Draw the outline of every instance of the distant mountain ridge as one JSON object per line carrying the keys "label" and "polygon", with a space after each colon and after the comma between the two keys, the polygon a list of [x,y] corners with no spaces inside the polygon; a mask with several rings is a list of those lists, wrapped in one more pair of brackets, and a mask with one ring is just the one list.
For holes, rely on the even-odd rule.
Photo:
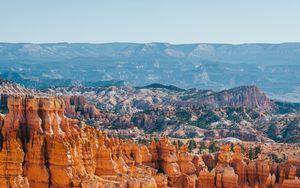
{"label": "distant mountain ridge", "polygon": [[0,73],[2,78],[9,79],[9,74],[18,73],[24,80],[14,77],[13,81],[32,88],[46,88],[50,86],[63,86],[84,85],[88,83],[94,86],[98,82],[115,82],[127,84],[133,86],[143,86],[155,83],[174,86],[185,89],[194,88],[220,90],[231,88],[243,85],[256,85],[273,98],[292,101],[300,102],[300,43],[264,44],[243,44],[239,45],[225,44],[192,44],[174,45],[166,43],[148,43],[144,44],[128,43],[110,43],[104,44],[70,43],[37,44],[23,43],[0,43]]}
{"label": "distant mountain ridge", "polygon": [[54,60],[79,58],[82,57],[97,58],[101,57],[130,58],[142,56],[170,57],[179,58],[188,58],[231,63],[256,63],[271,64],[273,65],[277,63],[281,64],[283,60],[288,64],[299,63],[298,59],[300,58],[300,43],[289,43],[273,44],[261,43],[239,44],[235,45],[231,44],[214,44],[206,43],[184,44],[154,43],[105,43],[101,44],[85,43],[47,43],[43,44],[23,43],[0,43],[0,56],[5,59],[10,59],[10,60],[22,58],[25,59],[38,58]]}

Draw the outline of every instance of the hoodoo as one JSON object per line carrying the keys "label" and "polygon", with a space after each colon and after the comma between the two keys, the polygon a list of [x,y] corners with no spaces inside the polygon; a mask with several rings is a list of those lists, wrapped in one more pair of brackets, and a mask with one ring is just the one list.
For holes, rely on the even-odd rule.
{"label": "hoodoo", "polygon": [[157,142],[153,140],[149,145],[138,144],[130,140],[110,137],[104,132],[88,126],[81,127],[77,126],[78,121],[64,116],[65,106],[64,99],[53,97],[41,97],[24,95],[22,96],[11,96],[7,97],[8,113],[0,116],[0,125],[2,137],[1,141],[0,164],[0,187],[26,187],[37,188],[80,187],[84,188],[121,187],[161,188],[166,187],[190,188],[194,187],[203,188],[213,187],[218,188],[245,188],[249,187],[274,188],[300,187],[299,172],[299,161],[293,158],[279,165],[262,157],[251,161],[242,155],[240,145],[235,145],[232,152],[228,144],[222,145],[220,151],[214,155],[199,155],[188,153],[188,145],[183,145],[179,149],[174,146],[167,137],[163,137]]}

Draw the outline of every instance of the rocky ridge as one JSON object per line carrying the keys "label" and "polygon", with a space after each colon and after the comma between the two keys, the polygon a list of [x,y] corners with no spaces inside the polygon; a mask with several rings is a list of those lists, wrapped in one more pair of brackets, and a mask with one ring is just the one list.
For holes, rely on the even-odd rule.
{"label": "rocky ridge", "polygon": [[242,87],[238,87],[228,90],[226,90],[208,95],[204,96],[200,99],[192,100],[191,103],[195,105],[206,105],[216,107],[222,107],[227,106],[238,107],[253,108],[257,108],[269,110],[273,108],[274,107],[272,102],[271,101],[260,89],[255,86],[240,86]]}
{"label": "rocky ridge", "polygon": [[217,92],[210,90],[199,90],[195,89],[183,90],[174,90],[165,88],[147,87],[140,87],[136,88],[128,86],[112,86],[110,87],[60,87],[44,90],[44,92],[52,94],[58,94],[62,95],[66,94],[70,95],[75,94],[80,94],[85,96],[90,101],[96,102],[99,108],[120,113],[134,113],[141,110],[158,108],[164,105],[173,105],[181,107],[184,106],[207,106],[215,108],[218,107],[233,107],[256,108],[266,110],[271,110],[274,106],[273,102],[268,98],[264,92],[255,86],[243,86]]}

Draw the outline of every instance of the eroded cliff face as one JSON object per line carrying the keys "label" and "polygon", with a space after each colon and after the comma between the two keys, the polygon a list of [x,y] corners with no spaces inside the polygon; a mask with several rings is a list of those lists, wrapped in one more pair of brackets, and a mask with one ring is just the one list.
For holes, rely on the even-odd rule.
{"label": "eroded cliff face", "polygon": [[162,187],[191,188],[195,187],[204,188],[214,187],[219,188],[259,187],[261,188],[300,187],[299,172],[299,160],[291,159],[285,163],[279,164],[273,163],[262,157],[255,161],[245,160],[239,147],[235,146],[235,153],[230,152],[229,145],[223,145],[217,156],[195,155],[188,153],[188,149],[185,144],[178,150],[171,143],[167,137],[161,138],[157,143],[153,140],[150,145],[139,145],[130,140],[124,140],[113,137],[109,138],[105,133],[87,126],[79,128],[76,120],[64,117],[65,105],[63,98],[26,96],[11,96],[7,98],[8,114],[0,116],[1,141],[0,162],[0,187],[64,188],[71,187],[93,188],[112,187],[136,187],[151,188]]}
{"label": "eroded cliff face", "polygon": [[98,119],[102,117],[102,115],[100,111],[95,107],[95,105],[88,103],[88,102],[84,96],[80,95],[74,95],[72,96],[62,96],[63,101],[64,99],[65,105],[65,113],[66,113],[70,116],[77,117],[81,116],[86,119]]}
{"label": "eroded cliff face", "polygon": [[218,93],[213,93],[215,94],[205,96],[196,101],[192,101],[198,103],[196,104],[208,105],[217,107],[224,106],[242,107],[253,108],[270,109],[274,106],[272,102],[268,98],[260,89],[255,86],[240,86],[242,87],[237,87],[232,89],[226,90],[224,90]]}
{"label": "eroded cliff face", "polygon": [[[135,184],[146,187],[156,187],[155,179],[143,167],[137,167],[137,172],[131,175],[126,173],[132,165],[126,166],[118,161],[122,161],[122,155],[116,150],[118,146],[122,146],[118,139],[108,138],[105,134],[90,127],[86,127],[81,129],[76,125],[77,121],[64,117],[64,103],[62,99],[48,97],[44,98],[29,96],[13,96],[8,98],[7,104],[9,112],[0,118],[0,124],[2,136],[2,145],[0,155],[0,187],[95,187],[127,187],[131,184]],[[110,170],[109,176],[102,176],[107,173]],[[134,159],[130,162],[135,163]]]}

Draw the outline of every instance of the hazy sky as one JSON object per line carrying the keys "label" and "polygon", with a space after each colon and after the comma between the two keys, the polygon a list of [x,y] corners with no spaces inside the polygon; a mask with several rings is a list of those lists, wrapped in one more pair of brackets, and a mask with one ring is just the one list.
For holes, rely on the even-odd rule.
{"label": "hazy sky", "polygon": [[110,42],[159,42],[182,43],[217,42],[226,43],[269,42],[273,43],[288,42],[300,42],[300,0],[179,0],[0,0],[0,41],[5,42],[89,42],[97,43]]}

